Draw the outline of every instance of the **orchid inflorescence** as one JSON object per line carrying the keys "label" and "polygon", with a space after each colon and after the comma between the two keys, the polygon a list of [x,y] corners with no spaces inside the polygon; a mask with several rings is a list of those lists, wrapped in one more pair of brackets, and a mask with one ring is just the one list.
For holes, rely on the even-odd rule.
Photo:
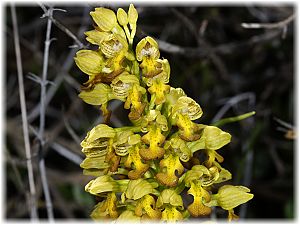
{"label": "orchid inflorescence", "polygon": [[[168,60],[160,58],[159,44],[152,38],[148,36],[139,41],[134,50],[133,43],[139,13],[131,3],[128,12],[119,7],[116,15],[112,10],[104,8],[97,8],[90,13],[95,23],[94,29],[85,33],[89,42],[97,46],[97,50],[79,50],[74,58],[77,65],[89,78],[79,95],[88,104],[100,106],[104,119],[104,123],[98,125],[92,129],[81,143],[82,152],[87,156],[81,164],[84,174],[96,177],[85,186],[86,191],[102,199],[95,207],[91,215],[92,219],[133,220],[140,221],[146,219],[168,221],[178,221],[194,217],[206,217],[210,215],[213,207],[218,206],[228,211],[228,220],[239,218],[234,213],[234,208],[252,199],[253,195],[245,186],[218,185],[232,178],[231,173],[220,165],[224,158],[216,151],[231,141],[231,135],[215,126],[199,124],[192,121],[200,118],[203,113],[201,107],[180,88],[174,88],[168,85],[170,74],[170,66]],[[115,128],[109,126],[111,112],[107,108],[110,100],[118,100],[124,103],[124,108],[129,110],[128,118],[133,125]],[[190,194],[193,198],[191,204],[183,201],[183,194]],[[200,159],[199,154],[203,155],[204,160]]]}

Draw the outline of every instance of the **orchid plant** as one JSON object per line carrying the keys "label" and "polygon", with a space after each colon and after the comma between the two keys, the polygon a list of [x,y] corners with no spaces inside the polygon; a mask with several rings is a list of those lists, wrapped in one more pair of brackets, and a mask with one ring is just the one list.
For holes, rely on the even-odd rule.
{"label": "orchid plant", "polygon": [[[136,33],[138,13],[134,6],[130,4],[128,12],[119,7],[116,14],[111,9],[97,8],[90,13],[95,23],[94,29],[85,33],[87,41],[96,46],[97,50],[79,50],[76,55],[75,61],[80,70],[90,77],[84,85],[79,96],[86,103],[100,107],[104,119],[103,123],[98,125],[88,132],[86,138],[81,142],[82,152],[87,156],[81,164],[84,174],[96,177],[86,185],[85,190],[91,194],[100,197],[101,201],[97,204],[91,214],[92,218],[96,220],[109,219],[118,221],[125,220],[134,220],[139,221],[146,220],[177,221],[185,220],[192,217],[208,217],[212,211],[212,207],[220,207],[228,211],[228,220],[239,218],[234,213],[234,208],[252,199],[253,195],[248,188],[243,186],[220,185],[232,178],[231,173],[220,165],[223,161],[223,157],[217,151],[231,141],[231,135],[215,126],[200,124],[193,122],[202,116],[203,112],[200,106],[180,88],[174,88],[169,85],[170,67],[168,60],[160,57],[159,44],[151,37],[147,36],[141,40],[134,47],[133,42]],[[115,128],[109,126],[111,113],[108,109],[108,103],[112,100],[120,100],[129,113],[128,117],[133,125]],[[184,193],[192,196],[193,200],[189,203],[183,200]],[[197,157],[195,153],[200,151],[205,157],[204,161]]]}

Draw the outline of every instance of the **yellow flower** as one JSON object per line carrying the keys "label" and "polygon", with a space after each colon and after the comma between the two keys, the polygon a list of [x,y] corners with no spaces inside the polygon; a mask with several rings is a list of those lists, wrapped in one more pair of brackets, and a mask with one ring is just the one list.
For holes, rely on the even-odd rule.
{"label": "yellow flower", "polygon": [[137,44],[136,49],[136,56],[138,61],[142,61],[146,59],[154,60],[159,58],[160,56],[160,54],[157,42],[151,37],[148,36],[144,38]]}
{"label": "yellow flower", "polygon": [[128,49],[128,44],[126,40],[121,36],[117,34],[112,34],[108,36],[100,43],[100,48],[102,52],[107,58],[111,58],[115,57],[119,54],[121,54],[125,55],[125,51],[126,53]]}
{"label": "yellow flower", "polygon": [[116,133],[113,128],[110,127],[104,124],[99,124],[90,131],[88,132],[86,137],[85,138],[81,143],[82,151],[87,157],[96,157],[106,155],[107,151],[107,149],[108,139],[114,137]]}
{"label": "yellow flower", "polygon": [[179,159],[178,155],[174,154],[175,153],[170,153],[168,156],[160,161],[160,167],[162,172],[157,173],[156,177],[157,179],[160,183],[169,187],[173,187],[177,185],[178,181],[178,176],[179,176],[184,172],[184,168],[181,163]]}
{"label": "yellow flower", "polygon": [[117,135],[115,137],[113,145],[115,151],[117,155],[121,156],[125,156],[129,153],[129,149],[130,149],[135,145],[139,143],[140,143],[140,135],[136,134],[129,130],[124,131],[118,132],[117,131]]}
{"label": "yellow flower", "polygon": [[141,131],[144,132],[148,132],[148,127],[151,127],[151,124],[155,124],[154,123],[159,127],[161,131],[167,131],[168,129],[168,122],[165,116],[161,114],[162,113],[158,110],[150,110],[147,115],[144,116],[142,121],[141,124]]}
{"label": "yellow flower", "polygon": [[116,218],[118,217],[117,206],[117,198],[114,192],[110,192],[112,193],[108,193],[107,196],[106,200],[103,201],[99,203],[95,206],[95,208],[91,214],[91,218],[92,218],[95,220],[103,219]]}
{"label": "yellow flower", "polygon": [[130,149],[129,152],[129,154],[125,162],[124,163],[125,167],[130,168],[134,167],[133,168],[128,174],[128,177],[131,179],[136,179],[141,178],[142,175],[148,170],[149,166],[148,164],[143,163],[142,159],[139,153],[139,148],[140,148],[137,144],[135,147]]}
{"label": "yellow flower", "polygon": [[169,92],[170,88],[170,86],[165,84],[162,82],[158,80],[155,80],[152,85],[152,86],[148,88],[149,93],[153,95],[155,95],[155,104],[157,105],[161,104],[165,102],[165,95]]}
{"label": "yellow flower", "polygon": [[105,158],[108,151],[108,144],[110,139],[113,139],[116,133],[114,129],[104,124],[99,124],[90,131],[88,132],[86,138],[81,142],[82,152],[88,157],[79,165],[84,169],[84,173],[94,175],[98,174],[99,175],[106,173],[108,168],[110,167],[108,163],[105,162]]}
{"label": "yellow flower", "polygon": [[114,79],[110,85],[112,89],[113,94],[119,99],[123,101],[125,101],[125,99],[129,94],[129,92],[134,84],[135,84],[139,85],[139,81],[137,77],[134,75],[128,73],[128,72],[124,72],[118,76]]}
{"label": "yellow flower", "polygon": [[107,38],[110,34],[111,33],[101,31],[94,29],[95,30],[88,31],[84,33],[87,37],[86,36],[86,40],[92,44],[100,46],[103,41],[107,39]]}
{"label": "yellow flower", "polygon": [[196,123],[193,123],[190,119],[188,115],[178,114],[177,113],[177,118],[176,125],[178,126],[179,130],[179,135],[183,140],[190,141],[194,141],[200,138],[200,136],[198,132],[200,130]]}
{"label": "yellow flower", "polygon": [[169,82],[170,72],[170,67],[169,63],[167,59],[156,59],[155,61],[153,60],[143,60],[143,61],[140,66],[141,66],[143,75],[142,79],[146,84],[148,87],[152,86],[155,81],[157,82],[161,82],[165,84],[167,84]]}
{"label": "yellow flower", "polygon": [[212,167],[208,169],[205,166],[201,165],[194,165],[191,170],[187,171],[185,178],[185,182],[187,186],[190,186],[193,181],[196,181],[200,183],[203,187],[212,185],[216,181],[218,180],[219,176],[219,172],[217,167],[215,166]]}
{"label": "yellow flower", "polygon": [[[189,161],[192,156],[192,152],[190,150],[187,146],[185,141],[180,138],[181,137],[175,136],[177,137],[173,137],[170,141],[170,147],[172,147],[173,151],[178,155],[181,161],[185,162]],[[168,148],[166,144],[165,145],[165,149],[166,147]]]}
{"label": "yellow flower", "polygon": [[220,166],[220,164],[216,162],[213,162],[213,165],[217,167],[219,170],[219,178],[213,183],[219,183],[224,182],[228,180],[232,179],[232,174],[227,170]]}
{"label": "yellow flower", "polygon": [[142,102],[142,95],[145,94],[146,90],[142,87],[137,84],[133,84],[132,88],[129,91],[128,96],[124,105],[124,108],[127,109],[131,108],[131,111],[128,116],[130,120],[134,121],[139,119],[141,116],[143,112],[146,105],[146,104]]}
{"label": "yellow flower", "polygon": [[200,182],[196,181],[191,183],[191,187],[188,191],[188,195],[189,194],[193,195],[194,199],[193,203],[188,206],[188,210],[192,216],[196,217],[205,216],[209,215],[211,212],[211,208],[204,205],[203,202],[209,202],[210,200],[210,196],[208,192],[201,186]]}
{"label": "yellow flower", "polygon": [[183,96],[179,98],[178,99],[176,103],[172,109],[173,114],[180,113],[184,115],[188,115],[190,119],[191,120],[195,120],[201,117],[203,113],[201,108],[199,104],[197,103],[192,99],[188,97],[184,96]]}
{"label": "yellow flower", "polygon": [[161,192],[161,193],[157,200],[156,205],[159,208],[163,209],[162,214],[162,221],[166,221],[171,222],[179,221],[183,219],[182,213],[176,209],[180,208],[182,211],[184,208],[182,198],[182,197],[173,190],[171,189],[166,189]]}
{"label": "yellow flower", "polygon": [[160,219],[161,215],[161,214],[160,210],[155,207],[155,202],[154,198],[150,195],[148,194],[141,198],[138,202],[135,209],[135,213],[136,215],[141,217],[142,216],[145,214],[151,219]]}
{"label": "yellow flower", "polygon": [[160,147],[163,143],[165,139],[165,137],[161,132],[160,128],[154,125],[152,127],[151,125],[149,132],[142,137],[142,141],[146,144],[149,145],[149,148],[141,148],[139,154],[140,152],[141,157],[146,160],[150,160],[162,158],[165,152],[165,150],[161,147]]}

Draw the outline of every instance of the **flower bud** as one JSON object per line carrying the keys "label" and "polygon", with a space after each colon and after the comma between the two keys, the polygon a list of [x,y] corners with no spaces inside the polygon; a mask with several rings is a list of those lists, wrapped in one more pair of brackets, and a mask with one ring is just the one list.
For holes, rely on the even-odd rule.
{"label": "flower bud", "polygon": [[95,11],[91,12],[90,13],[90,14],[95,22],[99,27],[102,31],[106,31],[107,32],[112,30],[113,28],[117,23],[117,19],[115,14],[112,10],[104,8],[100,7],[102,8],[96,8]]}
{"label": "flower bud", "polygon": [[138,17],[138,13],[133,4],[130,4],[128,12],[128,22],[131,24],[136,24]]}
{"label": "flower bud", "polygon": [[126,12],[121,8],[119,8],[117,12],[117,17],[118,21],[121,26],[126,26],[128,23],[128,17]]}

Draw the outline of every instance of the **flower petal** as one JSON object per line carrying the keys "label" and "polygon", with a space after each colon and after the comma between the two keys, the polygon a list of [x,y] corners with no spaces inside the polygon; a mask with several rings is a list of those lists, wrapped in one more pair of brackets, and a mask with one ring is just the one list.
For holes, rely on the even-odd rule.
{"label": "flower petal", "polygon": [[94,89],[87,91],[89,90],[83,90],[79,95],[80,98],[85,102],[92,105],[102,105],[106,103],[112,99],[113,98],[112,94],[112,90],[110,86],[106,84],[100,83],[99,83],[95,85]]}
{"label": "flower petal", "polygon": [[223,131],[217,127],[213,126],[206,126],[203,131],[202,137],[200,138],[205,138],[205,146],[206,148],[211,150],[215,150],[219,149],[230,142],[231,140],[231,135],[228,133]]}
{"label": "flower petal", "polygon": [[143,179],[138,179],[136,180],[130,180],[128,184],[127,191],[126,189],[125,194],[126,198],[130,199],[135,200],[139,199],[148,194],[151,194],[155,192],[154,189],[153,185],[147,181]]}
{"label": "flower petal", "polygon": [[162,221],[171,222],[175,222],[183,220],[183,216],[182,213],[177,210],[176,207],[172,206],[167,206],[162,213]]}
{"label": "flower petal", "polygon": [[162,207],[166,204],[168,204],[175,207],[180,207],[182,209],[184,208],[183,204],[182,197],[173,190],[171,189],[164,189],[160,194],[160,195],[157,200],[156,206],[159,208],[164,208]]}
{"label": "flower petal", "polygon": [[86,40],[92,44],[100,46],[103,41],[107,39],[107,38],[110,34],[106,32],[99,31],[94,29],[95,30],[88,31],[84,33],[87,37],[86,36]]}
{"label": "flower petal", "polygon": [[184,168],[181,163],[179,159],[178,155],[171,153],[165,158],[160,161],[160,167],[163,172],[159,172],[156,176],[157,179],[160,183],[169,187],[173,187],[177,185],[178,181],[178,179],[177,175],[179,176],[184,172]]}
{"label": "flower petal", "polygon": [[226,210],[230,210],[252,199],[254,195],[247,192],[250,192],[250,189],[246,188],[248,187],[240,186],[225,185],[220,188],[219,188],[217,196],[219,206]]}
{"label": "flower petal", "polygon": [[194,200],[193,203],[188,206],[188,210],[192,216],[196,217],[205,216],[209,215],[211,212],[211,208],[203,204],[202,199],[206,200],[205,201],[205,202],[209,202],[210,198],[210,196],[208,192],[204,189],[201,186],[199,182],[193,182],[191,183],[191,187],[188,191],[188,194],[190,194],[194,196]]}
{"label": "flower petal", "polygon": [[90,181],[85,187],[85,191],[90,193],[94,195],[98,195],[104,192],[117,192],[119,189],[119,187],[116,181],[108,175],[103,175],[105,176],[102,176]]}

